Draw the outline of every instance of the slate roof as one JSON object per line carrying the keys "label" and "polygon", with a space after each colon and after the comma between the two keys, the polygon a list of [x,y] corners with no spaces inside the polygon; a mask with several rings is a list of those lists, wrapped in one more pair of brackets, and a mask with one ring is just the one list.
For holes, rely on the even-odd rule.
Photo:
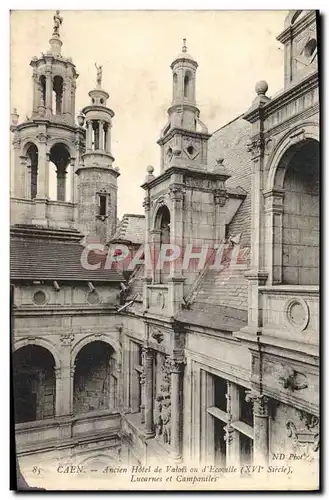
{"label": "slate roof", "polygon": [[111,239],[111,241],[121,241],[130,242],[139,245],[144,243],[145,237],[145,216],[137,214],[124,214],[122,219],[120,222],[114,235]]}
{"label": "slate roof", "polygon": [[228,236],[241,233],[241,247],[250,247],[251,198],[251,181],[252,163],[251,156],[247,149],[247,144],[249,143],[252,132],[250,123],[243,119],[241,115],[213,133],[208,142],[208,161],[210,166],[215,164],[217,158],[222,157],[224,161],[225,168],[231,176],[226,182],[226,187],[235,189],[240,187],[248,194],[229,225]]}
{"label": "slate roof", "polygon": [[54,280],[86,281],[101,282],[107,281],[116,282],[123,281],[122,273],[114,269],[105,269],[106,253],[100,253],[90,252],[88,256],[88,262],[91,264],[101,263],[100,269],[90,270],[84,268],[81,261],[81,256],[84,248],[79,241],[48,239],[33,237],[18,237],[12,236],[10,244],[10,276],[11,280]]}

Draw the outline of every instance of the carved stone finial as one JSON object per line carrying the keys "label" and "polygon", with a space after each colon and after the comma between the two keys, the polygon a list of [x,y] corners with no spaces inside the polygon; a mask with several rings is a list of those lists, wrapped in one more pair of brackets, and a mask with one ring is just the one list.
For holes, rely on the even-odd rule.
{"label": "carved stone finial", "polygon": [[102,66],[97,66],[97,63],[95,63],[95,66],[97,70],[97,76],[96,78],[97,86],[100,87],[102,82]]}
{"label": "carved stone finial", "polygon": [[147,169],[147,174],[145,180],[145,182],[149,182],[153,180],[156,177],[153,175],[154,169],[155,168],[151,165],[149,165],[148,167],[147,165],[146,171]]}
{"label": "carved stone finial", "polygon": [[268,89],[268,85],[266,81],[264,80],[260,80],[262,81],[257,82],[255,86],[255,90],[258,96],[259,95],[265,95]]}
{"label": "carved stone finial", "polygon": [[18,123],[19,116],[17,112],[17,110],[18,109],[14,108],[12,113],[11,114],[11,124],[14,126],[16,126]]}
{"label": "carved stone finial", "polygon": [[188,52],[187,51],[186,38],[183,38],[183,42],[182,51],[184,53]]}

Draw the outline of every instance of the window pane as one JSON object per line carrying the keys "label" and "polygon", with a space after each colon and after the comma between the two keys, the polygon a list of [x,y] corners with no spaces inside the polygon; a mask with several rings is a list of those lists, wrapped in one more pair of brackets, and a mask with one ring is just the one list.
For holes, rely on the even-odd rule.
{"label": "window pane", "polygon": [[227,407],[227,401],[226,397],[227,389],[227,383],[224,379],[215,376],[214,379],[214,405],[218,408],[224,411],[226,411]]}

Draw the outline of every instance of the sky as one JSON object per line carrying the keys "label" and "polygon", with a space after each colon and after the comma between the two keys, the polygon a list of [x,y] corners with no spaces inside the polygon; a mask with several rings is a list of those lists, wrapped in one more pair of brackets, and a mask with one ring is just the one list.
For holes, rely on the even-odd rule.
{"label": "sky", "polygon": [[[96,77],[95,61],[103,67],[102,87],[110,94],[108,105],[115,113],[112,131],[112,151],[121,174],[118,180],[118,214],[120,218],[125,213],[143,213],[142,202],[145,193],[140,187],[145,178],[147,165],[154,165],[154,175],[159,174],[160,147],[156,144],[161,130],[167,121],[167,110],[170,105],[172,96],[172,74],[170,64],[181,50],[183,37],[187,39],[188,51],[199,64],[196,80],[196,97],[201,119],[207,126],[211,133],[247,110],[255,96],[254,88],[257,81],[266,80],[269,87],[268,96],[275,95],[283,86],[283,46],[275,39],[283,29],[284,18],[289,11],[177,11],[61,11],[63,22],[60,32],[63,43],[62,52],[63,56],[72,58],[79,74],[76,96],[76,114],[89,103],[88,91],[95,87]],[[44,10],[13,10],[11,16],[11,108],[16,107],[22,121],[32,110],[32,69],[29,65],[30,60],[48,49],[52,31],[54,11]],[[55,194],[55,181],[51,187],[51,194]]]}

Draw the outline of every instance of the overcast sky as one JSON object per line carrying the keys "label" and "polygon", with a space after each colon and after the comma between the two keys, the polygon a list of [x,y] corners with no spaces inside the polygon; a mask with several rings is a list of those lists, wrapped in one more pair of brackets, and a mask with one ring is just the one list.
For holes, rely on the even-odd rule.
{"label": "overcast sky", "polygon": [[[78,71],[76,102],[76,113],[89,102],[88,91],[95,86],[96,76],[95,62],[103,66],[103,87],[110,95],[108,104],[115,112],[112,133],[112,152],[120,169],[118,207],[120,217],[125,213],[143,213],[142,203],[144,191],[139,187],[145,178],[147,165],[153,164],[156,175],[159,171],[160,148],[156,143],[161,129],[167,122],[167,111],[171,101],[172,83],[171,62],[181,50],[182,38],[187,38],[188,51],[198,62],[196,89],[197,102],[201,112],[200,117],[211,133],[246,110],[255,96],[254,86],[258,80],[265,79],[269,85],[268,96],[274,95],[283,85],[283,47],[275,38],[283,29],[283,23],[288,11],[84,11],[60,11],[64,20],[61,28],[62,54],[73,59]],[[28,65],[32,57],[38,55],[49,47],[48,41],[52,32],[54,11],[11,11],[11,107],[17,107],[21,120],[32,113],[32,68]]]}

